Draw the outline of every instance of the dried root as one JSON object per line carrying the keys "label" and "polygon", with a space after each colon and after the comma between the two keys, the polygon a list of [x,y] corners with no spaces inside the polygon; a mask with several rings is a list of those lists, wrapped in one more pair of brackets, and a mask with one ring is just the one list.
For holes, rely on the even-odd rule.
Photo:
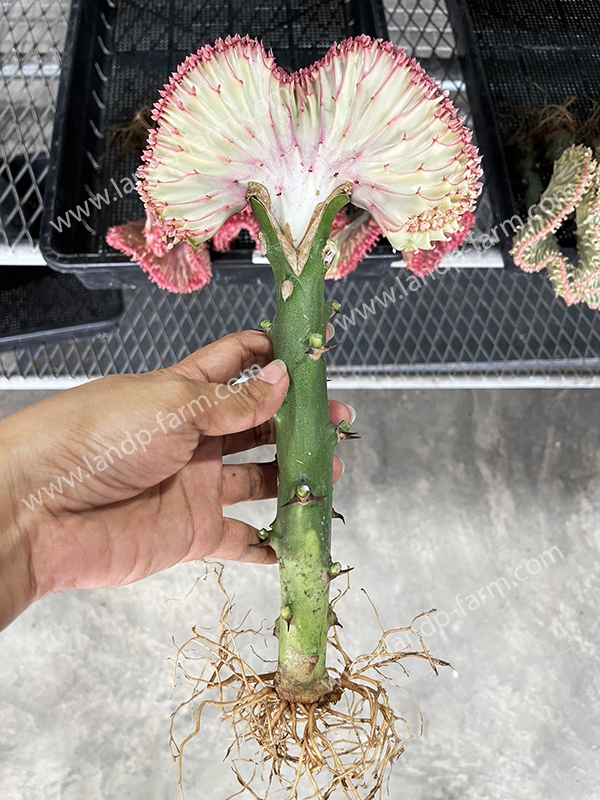
{"label": "dried root", "polygon": [[563,103],[549,103],[548,92],[536,84],[543,97],[542,105],[535,107],[520,107],[505,118],[514,132],[507,140],[509,159],[513,162],[515,174],[519,174],[525,187],[524,205],[528,209],[538,201],[551,176],[555,163],[563,153],[575,144],[582,144],[593,148],[600,144],[600,112],[598,104],[590,98],[585,99],[572,96],[566,97]]}
{"label": "dried root", "polygon": [[545,143],[548,139],[557,134],[565,135],[572,142],[577,136],[579,125],[577,118],[571,110],[571,106],[575,103],[576,98],[571,96],[562,104],[548,103],[546,96],[542,108],[532,110],[532,124],[529,132],[533,141],[538,140]]}
{"label": "dried root", "polygon": [[137,153],[141,154],[146,146],[149,131],[153,128],[155,124],[152,118],[151,109],[145,106],[136,112],[132,120],[124,125],[116,125],[111,127],[112,136],[111,134],[110,145],[112,146],[119,145],[124,153]]}
{"label": "dried root", "polygon": [[[339,664],[329,670],[328,693],[322,703],[309,705],[296,704],[280,699],[274,684],[275,670],[259,674],[240,653],[243,645],[249,657],[256,652],[243,641],[262,633],[232,624],[232,603],[223,586],[222,568],[206,575],[215,575],[225,600],[220,620],[221,633],[217,642],[194,628],[192,638],[179,648],[175,662],[175,683],[182,677],[193,686],[193,695],[176,710],[171,723],[171,751],[179,766],[179,787],[183,798],[183,756],[186,746],[200,733],[202,723],[209,709],[218,709],[223,720],[231,724],[233,742],[226,754],[241,788],[227,799],[243,795],[265,800],[274,796],[307,800],[327,800],[334,795],[354,800],[371,800],[380,796],[391,767],[413,736],[409,722],[392,708],[387,686],[402,690],[383,670],[399,665],[407,673],[401,662],[407,658],[424,659],[437,674],[437,667],[450,665],[431,656],[414,625],[423,614],[415,618],[408,627],[385,631],[372,603],[381,634],[373,652],[352,658],[343,649],[336,630],[329,642]],[[184,709],[191,712],[194,728],[178,745],[175,740],[174,724]],[[348,588],[335,599],[337,604]]]}
{"label": "dried root", "polygon": [[593,148],[600,148],[600,104],[596,100],[592,100],[592,112],[588,118],[582,125],[580,129],[579,134],[581,141]]}

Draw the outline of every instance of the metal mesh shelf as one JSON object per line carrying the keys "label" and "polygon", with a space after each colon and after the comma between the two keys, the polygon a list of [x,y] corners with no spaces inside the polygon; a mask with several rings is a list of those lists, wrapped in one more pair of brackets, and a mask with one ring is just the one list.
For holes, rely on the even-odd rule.
{"label": "metal mesh shelf", "polygon": [[41,189],[47,170],[60,68],[60,61],[66,28],[66,3],[53,0],[11,0],[3,2],[0,23],[0,205],[2,212],[0,230],[0,245],[14,249],[26,245],[33,247],[35,243],[35,233],[42,211],[43,201]]}
{"label": "metal mesh shelf", "polygon": [[[483,254],[473,257],[481,267],[459,269],[431,278],[418,288],[404,270],[393,270],[379,278],[341,282],[328,286],[329,293],[341,302],[347,319],[339,318],[337,340],[342,343],[331,356],[331,374],[334,380],[374,385],[429,383],[434,379],[468,380],[554,377],[568,383],[600,377],[600,314],[583,307],[568,308],[554,297],[547,279],[483,267]],[[229,332],[256,326],[258,321],[273,314],[272,287],[253,283],[224,286],[214,283],[192,296],[169,295],[154,287],[125,291],[125,312],[116,334],[0,354],[0,381],[5,385],[17,385],[20,379],[86,379],[114,373],[139,372],[171,364],[198,347]],[[1,81],[0,86],[0,194],[3,224],[0,239],[4,259],[20,246],[35,244],[34,225],[42,210],[41,184],[48,152],[68,4],[63,0],[17,0],[3,3],[3,34],[0,38]],[[385,0],[389,37],[414,54],[451,94],[455,103],[468,114],[468,104],[444,0]],[[8,167],[18,156],[31,185],[26,204],[16,185],[19,177]],[[490,205],[485,194],[478,210],[478,232],[484,233],[491,225]]]}
{"label": "metal mesh shelf", "polygon": [[[563,304],[557,303],[547,282],[539,276],[524,276],[509,287],[503,286],[501,270],[483,269],[445,275],[411,293],[408,275],[387,275],[376,281],[349,282],[330,287],[330,292],[346,308],[346,331],[338,323],[337,338],[341,345],[332,353],[330,374],[336,378],[368,378],[393,376],[412,381],[439,376],[561,376],[569,378],[600,373],[600,325],[597,314],[589,310],[574,317]],[[211,291],[189,296],[171,296],[155,288],[125,291],[126,309],[118,335],[0,354],[0,372],[7,377],[97,377],[111,373],[140,372],[172,364],[185,354],[231,331],[256,327],[256,321],[273,315],[274,309],[270,286],[241,285],[211,287]],[[386,310],[374,297],[388,303]],[[354,309],[354,324],[349,320]]]}

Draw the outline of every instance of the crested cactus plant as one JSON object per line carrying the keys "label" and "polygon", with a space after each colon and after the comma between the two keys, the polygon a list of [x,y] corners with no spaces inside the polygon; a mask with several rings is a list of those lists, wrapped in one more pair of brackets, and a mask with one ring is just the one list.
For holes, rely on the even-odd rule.
{"label": "crested cactus plant", "polygon": [[[147,214],[146,220],[138,220],[111,227],[106,234],[107,244],[129,256],[133,262],[138,264],[153,282],[162,288],[175,293],[192,293],[203,287],[211,280],[212,274],[210,251],[207,242],[195,249],[188,242],[181,242],[169,250],[163,239],[162,229],[153,219],[151,214]],[[339,280],[357,268],[362,259],[382,237],[383,233],[373,218],[366,211],[350,216],[343,207],[334,220],[331,233],[334,254],[326,273],[326,279]],[[210,241],[215,252],[228,252],[242,231],[249,233],[256,245],[260,246],[260,224],[249,203],[246,208],[230,217]]]}
{"label": "crested cactus plant", "polygon": [[[339,442],[356,437],[345,423],[335,427],[329,421],[326,384],[327,322],[340,306],[324,301],[324,282],[328,268],[343,269],[332,229],[336,216],[349,202],[369,215],[357,223],[358,228],[372,218],[360,241],[370,246],[382,231],[396,250],[428,250],[462,232],[464,215],[472,211],[480,188],[479,157],[468,132],[448,98],[414,60],[391,44],[361,36],[334,46],[320,62],[294,75],[284,72],[259,42],[236,36],[199,51],[178,68],[154,110],[155,123],[144,158],[139,189],[149,214],[162,232],[167,249],[184,245],[200,248],[249,203],[262,230],[257,235],[274,271],[277,318],[264,328],[273,341],[275,356],[286,363],[290,377],[290,391],[275,420],[279,477],[277,517],[259,536],[273,547],[279,559],[282,601],[275,626],[280,660],[271,687],[255,694],[257,704],[277,700],[268,727],[271,743],[276,729],[291,712],[296,726],[296,708],[308,709],[307,729],[315,735],[314,710],[338,701],[344,688],[371,697],[372,688],[358,689],[348,676],[334,690],[328,677],[327,640],[337,620],[330,603],[330,582],[345,571],[331,554],[333,452]],[[358,767],[337,777],[347,787],[361,771]],[[307,744],[300,760],[322,759],[312,745]],[[373,709],[382,708],[380,694],[372,696]],[[384,731],[394,720],[384,708]],[[251,719],[265,719],[265,708]],[[280,758],[281,740],[272,750]]]}
{"label": "crested cactus plant", "polygon": [[198,247],[193,247],[187,242],[174,243],[164,234],[151,213],[147,212],[146,219],[129,222],[109,229],[106,236],[106,242],[112,247],[126,254],[146,272],[152,281],[162,288],[178,293],[186,293],[198,290],[207,284],[212,278],[211,261],[208,245],[204,244]]}
{"label": "crested cactus plant", "polygon": [[[536,213],[516,232],[511,253],[516,264],[525,272],[538,272],[545,268],[557,296],[563,297],[567,305],[585,303],[591,308],[600,308],[600,162],[594,157],[592,149],[583,145],[573,145],[564,151],[556,161],[551,179],[536,208]],[[576,219],[579,261],[576,265],[563,253],[555,234],[573,212]]]}

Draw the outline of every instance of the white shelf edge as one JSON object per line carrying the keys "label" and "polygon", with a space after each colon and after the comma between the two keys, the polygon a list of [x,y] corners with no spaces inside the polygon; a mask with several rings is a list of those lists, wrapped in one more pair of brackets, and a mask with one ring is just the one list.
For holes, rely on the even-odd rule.
{"label": "white shelf edge", "polygon": [[[581,389],[600,388],[600,376],[498,376],[405,376],[337,376],[333,375],[328,384],[328,390],[369,389],[373,390],[394,389],[497,389],[543,389],[564,388]],[[14,390],[27,391],[64,391],[100,378],[70,377],[28,377],[16,376],[11,378],[0,377],[0,391]]]}

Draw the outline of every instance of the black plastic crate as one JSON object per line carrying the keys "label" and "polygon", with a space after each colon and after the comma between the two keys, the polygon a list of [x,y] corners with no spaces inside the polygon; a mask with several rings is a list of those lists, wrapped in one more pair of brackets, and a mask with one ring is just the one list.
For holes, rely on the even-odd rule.
{"label": "black plastic crate", "polygon": [[[20,265],[16,266],[0,266],[0,351],[52,342],[92,337],[114,330],[123,311],[122,292],[113,290],[89,291],[73,275],[62,275],[46,267]],[[38,237],[40,225],[38,192],[43,193],[48,162],[45,156],[16,155],[0,167],[0,225],[9,243],[19,242],[24,230],[34,239]]]}
{"label": "black plastic crate", "polygon": [[61,275],[45,267],[19,267],[0,267],[0,351],[55,341],[88,338],[114,330],[123,311],[122,292],[110,290],[89,291],[73,275]]}
{"label": "black plastic crate", "polygon": [[[147,281],[143,272],[128,259],[105,244],[105,233],[111,226],[144,216],[143,207],[135,191],[118,196],[117,187],[123,188],[122,180],[133,175],[140,163],[140,152],[126,152],[113,141],[115,127],[128,124],[140,108],[152,106],[172,72],[190,53],[220,37],[236,33],[258,37],[273,50],[280,66],[294,70],[307,66],[323,56],[334,41],[364,33],[376,37],[387,38],[383,9],[378,0],[266,0],[260,3],[243,0],[208,2],[185,0],[74,0],[71,10],[59,92],[40,246],[47,263],[62,272],[74,272],[89,288],[137,286]],[[228,254],[213,253],[213,281],[271,280],[270,266],[251,264],[252,244],[248,238]],[[379,275],[395,257],[387,244],[381,244],[365,259],[356,274]],[[56,222],[70,210],[87,203],[88,214],[58,231]],[[98,208],[88,201],[99,193],[110,202],[96,201]]]}
{"label": "black plastic crate", "polygon": [[[580,119],[589,116],[595,101],[600,103],[600,2],[595,0],[484,0],[446,0],[466,82],[477,140],[484,158],[484,166],[496,225],[500,226],[515,215],[527,219],[526,187],[519,168],[518,150],[511,142],[515,137],[523,109],[540,108],[544,103],[562,105],[571,97],[576,97],[570,108]],[[512,226],[497,229],[505,265],[517,270],[509,254],[512,243]],[[560,234],[562,244],[574,254],[574,235],[568,229]],[[552,172],[547,166],[541,177],[547,183]]]}

